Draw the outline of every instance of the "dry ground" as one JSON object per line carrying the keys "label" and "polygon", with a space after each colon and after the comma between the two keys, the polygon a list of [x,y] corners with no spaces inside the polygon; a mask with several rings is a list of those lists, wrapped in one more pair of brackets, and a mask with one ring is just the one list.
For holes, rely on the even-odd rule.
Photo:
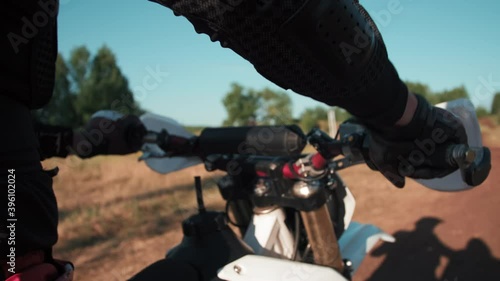
{"label": "dry ground", "polygon": [[[193,193],[193,176],[201,175],[204,183],[206,204],[209,208],[222,210],[223,204],[214,183],[221,173],[207,173],[201,165],[167,175],[160,175],[150,170],[141,162],[137,162],[138,154],[124,157],[98,157],[85,161],[75,158],[49,160],[44,163],[45,167],[59,166],[60,174],[56,177],[54,185],[60,210],[59,241],[55,249],[55,255],[60,258],[72,260],[76,266],[76,280],[125,280],[149,264],[163,257],[167,250],[181,240],[180,221],[195,211],[195,199]],[[500,128],[483,126],[485,141],[493,150],[493,168],[489,179],[481,186],[469,191],[454,193],[444,193],[430,190],[411,181],[402,189],[396,189],[378,174],[363,166],[354,167],[340,173],[358,200],[354,220],[374,224],[397,237],[398,241],[391,245],[382,244],[365,259],[354,280],[446,280],[451,281],[480,280],[500,280],[500,235],[500,221],[497,217],[500,212],[499,170],[495,169],[500,163]],[[416,223],[424,217],[435,218],[441,220],[437,225],[429,219]]]}

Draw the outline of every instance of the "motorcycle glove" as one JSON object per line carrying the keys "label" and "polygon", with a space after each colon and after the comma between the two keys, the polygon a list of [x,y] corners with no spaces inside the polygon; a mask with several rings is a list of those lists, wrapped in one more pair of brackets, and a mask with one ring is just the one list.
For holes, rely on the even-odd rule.
{"label": "motorcycle glove", "polygon": [[115,111],[103,110],[95,113],[91,118],[83,130],[79,132],[80,140],[76,142],[74,149],[76,149],[76,154],[83,158],[87,158],[99,155],[122,155],[137,152],[141,147],[143,143],[143,138],[146,134],[146,129],[138,117],[133,115],[129,115],[125,116]]}
{"label": "motorcycle glove", "polygon": [[458,169],[450,165],[447,159],[450,146],[456,144],[467,144],[467,137],[465,129],[460,119],[452,113],[444,109],[433,106],[423,97],[416,94],[418,103],[415,113],[409,124],[399,127],[395,126],[383,128],[377,127],[369,127],[368,152],[367,163],[369,167],[380,172],[397,187],[402,188],[405,184],[405,177],[420,179],[442,178]]}

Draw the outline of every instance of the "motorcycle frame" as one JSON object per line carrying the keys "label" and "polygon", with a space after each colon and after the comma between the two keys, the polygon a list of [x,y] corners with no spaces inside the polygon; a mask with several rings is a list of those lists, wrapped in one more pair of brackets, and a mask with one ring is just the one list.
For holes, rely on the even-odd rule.
{"label": "motorcycle frame", "polygon": [[[253,210],[243,210],[236,205],[231,205],[231,210],[235,213],[252,213],[250,221],[244,222],[236,219],[236,224],[244,224],[243,238],[244,242],[252,248],[256,255],[294,260],[302,258],[298,252],[298,245],[293,233],[285,222],[286,218],[286,213],[284,208],[273,206],[265,208],[253,208]],[[338,239],[335,235],[332,224],[318,223],[320,221],[326,221],[331,222],[332,208],[327,209],[326,204],[316,210],[305,212],[301,212],[302,222],[306,230],[310,245],[313,249],[316,248],[315,255],[315,263],[335,268],[340,272],[344,271],[342,260],[333,260],[342,256],[338,246]],[[335,185],[331,187],[345,191],[336,194],[343,194],[342,201],[330,202],[330,204],[342,204],[336,207],[333,211],[339,210],[339,206],[343,211],[341,212],[342,218],[337,218],[345,230],[349,225],[353,215],[355,207],[355,199],[349,189],[343,182],[338,174],[332,172],[330,184]],[[325,240],[325,236],[329,238]],[[324,247],[325,243],[328,247]]]}

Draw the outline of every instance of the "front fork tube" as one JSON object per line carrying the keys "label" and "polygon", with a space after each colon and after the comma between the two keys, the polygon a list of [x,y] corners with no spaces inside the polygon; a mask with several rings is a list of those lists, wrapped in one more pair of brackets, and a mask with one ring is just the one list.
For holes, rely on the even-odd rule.
{"label": "front fork tube", "polygon": [[344,272],[344,266],[334,228],[326,204],[325,204],[318,208],[310,211],[300,211],[301,215],[313,253],[315,264],[331,267],[335,269],[339,272]]}

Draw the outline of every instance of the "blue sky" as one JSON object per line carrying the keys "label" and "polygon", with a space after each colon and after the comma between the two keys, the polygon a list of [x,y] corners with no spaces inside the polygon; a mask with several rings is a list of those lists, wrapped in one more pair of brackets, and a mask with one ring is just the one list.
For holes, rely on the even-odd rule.
{"label": "blue sky", "polygon": [[[86,45],[94,54],[99,47],[105,44],[115,52],[120,67],[129,80],[130,87],[143,107],[155,113],[171,117],[184,124],[213,126],[220,125],[226,114],[221,101],[233,82],[257,89],[266,87],[279,88],[258,74],[251,64],[228,49],[224,49],[217,43],[212,43],[206,35],[197,34],[190,23],[182,17],[175,17],[169,9],[145,0],[60,0],[59,29],[59,50],[66,58],[75,46]],[[500,1],[494,0],[473,1],[459,0],[360,0],[378,25],[388,49],[390,59],[395,65],[402,79],[428,83],[434,91],[464,85],[468,91],[474,104],[489,107],[494,92],[500,91],[500,10]],[[305,107],[321,105],[312,99],[290,92],[294,106],[294,115],[298,116]],[[156,80],[145,80],[155,68],[162,73]]]}

